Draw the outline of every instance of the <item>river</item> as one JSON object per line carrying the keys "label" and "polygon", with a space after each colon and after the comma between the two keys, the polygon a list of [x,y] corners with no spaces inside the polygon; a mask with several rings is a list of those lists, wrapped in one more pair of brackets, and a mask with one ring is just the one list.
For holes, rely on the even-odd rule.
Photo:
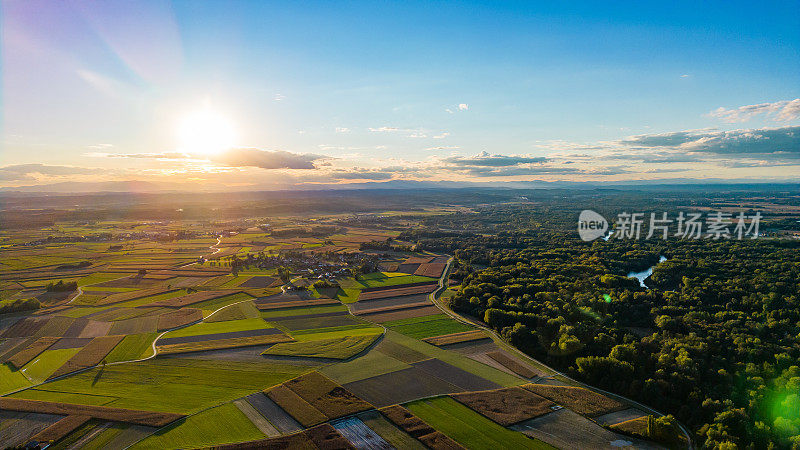
{"label": "river", "polygon": [[645,280],[653,273],[653,269],[659,264],[667,260],[666,256],[661,255],[659,259],[658,263],[643,271],[639,272],[630,272],[626,277],[634,278],[638,279],[640,286],[643,287],[648,288],[645,283]]}

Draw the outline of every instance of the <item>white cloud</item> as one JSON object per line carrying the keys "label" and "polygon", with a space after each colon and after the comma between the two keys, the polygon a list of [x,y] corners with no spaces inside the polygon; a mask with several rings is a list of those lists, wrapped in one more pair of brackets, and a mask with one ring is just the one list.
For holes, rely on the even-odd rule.
{"label": "white cloud", "polygon": [[465,111],[469,109],[469,105],[464,103],[460,103],[458,106],[458,109],[462,111]]}
{"label": "white cloud", "polygon": [[286,97],[283,95],[279,93],[276,93],[274,97],[274,101],[281,101],[285,99]]}
{"label": "white cloud", "polygon": [[800,117],[800,98],[792,100],[787,100],[770,103],[765,103],[741,106],[737,108],[729,109],[721,107],[708,113],[708,116],[720,119],[728,123],[744,122],[758,115],[764,114],[774,120],[779,121],[789,121],[794,120]]}
{"label": "white cloud", "polygon": [[370,127],[369,130],[371,132],[394,132],[399,131],[399,128],[395,127],[390,127],[385,126],[381,127],[375,128]]}
{"label": "white cloud", "polygon": [[336,133],[349,133],[351,130],[349,128],[343,127],[336,127],[335,130]]}
{"label": "white cloud", "polygon": [[444,132],[439,135],[436,135],[432,137],[435,139],[443,139],[450,135],[450,133],[448,132]]}
{"label": "white cloud", "polygon": [[434,150],[456,150],[462,148],[459,146],[438,146],[436,147],[430,147],[425,149],[430,151]]}

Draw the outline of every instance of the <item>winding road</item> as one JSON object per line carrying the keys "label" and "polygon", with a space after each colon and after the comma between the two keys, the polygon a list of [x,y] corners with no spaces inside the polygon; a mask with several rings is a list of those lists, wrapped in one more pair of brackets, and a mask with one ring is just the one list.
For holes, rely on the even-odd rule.
{"label": "winding road", "polygon": [[[572,385],[582,387],[617,399],[636,406],[645,411],[657,416],[663,416],[664,414],[648,406],[626,397],[580,382],[553,368],[533,358],[516,348],[505,342],[496,332],[477,321],[463,316],[453,311],[439,301],[438,297],[444,290],[446,282],[449,278],[450,267],[455,258],[450,257],[446,265],[443,273],[439,280],[439,288],[430,294],[430,299],[439,309],[452,318],[458,321],[478,328],[486,332],[490,335],[497,345],[538,367],[547,369],[553,374],[562,378]],[[691,450],[696,448],[690,433],[683,424],[677,422],[687,441]]]}

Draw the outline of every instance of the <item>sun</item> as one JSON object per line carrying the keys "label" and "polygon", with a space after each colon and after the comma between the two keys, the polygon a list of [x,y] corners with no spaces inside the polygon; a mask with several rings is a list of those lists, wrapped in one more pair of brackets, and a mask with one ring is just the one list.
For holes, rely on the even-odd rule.
{"label": "sun", "polygon": [[187,153],[208,155],[222,152],[231,148],[236,145],[236,134],[233,122],[222,115],[208,108],[204,108],[186,115],[178,124],[177,135],[180,150]]}

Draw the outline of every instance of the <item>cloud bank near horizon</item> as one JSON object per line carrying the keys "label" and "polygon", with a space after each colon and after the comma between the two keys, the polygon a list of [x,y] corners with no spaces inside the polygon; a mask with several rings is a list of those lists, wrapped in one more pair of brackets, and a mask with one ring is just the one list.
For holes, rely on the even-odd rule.
{"label": "cloud bank near horizon", "polygon": [[692,180],[707,178],[795,181],[800,170],[800,125],[783,127],[728,130],[705,129],[634,135],[619,140],[588,143],[550,142],[538,145],[535,154],[511,154],[483,151],[470,155],[461,153],[459,147],[450,148],[450,155],[432,155],[423,160],[409,161],[391,157],[377,158],[355,154],[351,157],[251,148],[236,148],[213,155],[188,154],[177,152],[147,153],[86,153],[91,157],[117,160],[121,163],[112,168],[38,164],[20,164],[0,167],[0,186],[17,186],[72,181],[168,180],[176,174],[182,183],[211,182],[226,185],[262,187],[272,184],[286,186],[313,184],[342,184],[362,182],[383,182],[397,180],[475,182],[502,181],[652,181],[664,177]]}

